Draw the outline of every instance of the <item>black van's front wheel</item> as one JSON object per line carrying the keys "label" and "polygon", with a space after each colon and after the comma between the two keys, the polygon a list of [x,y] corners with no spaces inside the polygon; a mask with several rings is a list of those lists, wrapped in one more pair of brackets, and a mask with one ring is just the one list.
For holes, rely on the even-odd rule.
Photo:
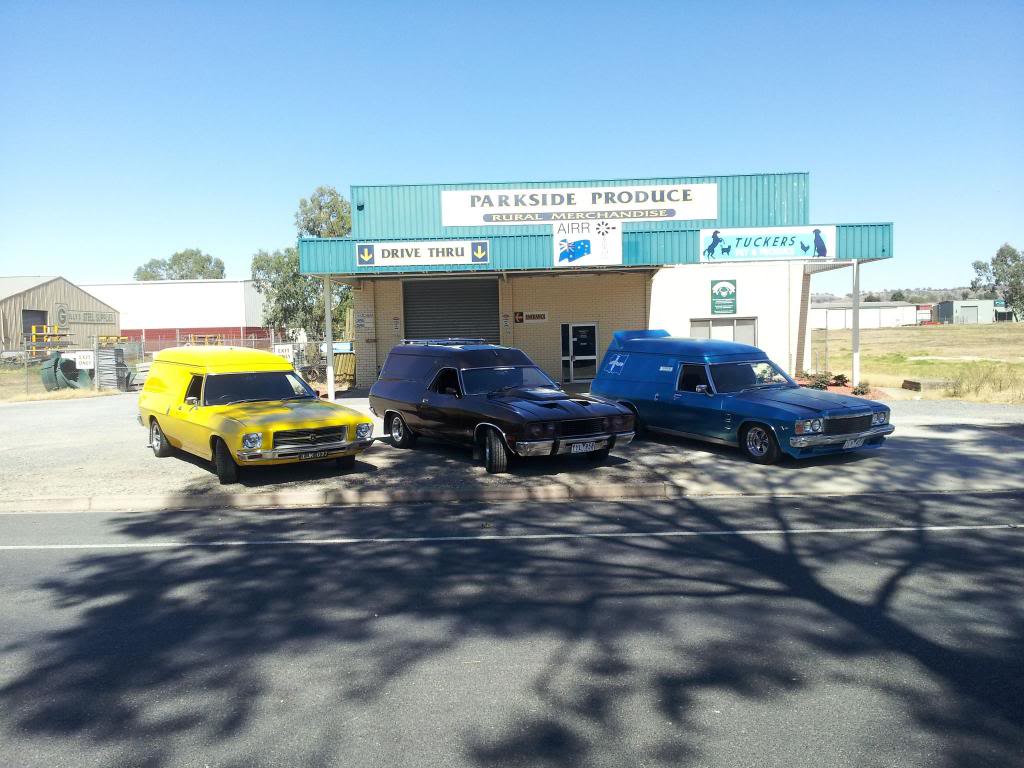
{"label": "black van's front wheel", "polygon": [[503,473],[508,471],[509,453],[502,438],[496,430],[492,429],[488,429],[484,441],[484,461],[487,472],[494,474]]}
{"label": "black van's front wheel", "polygon": [[411,448],[416,440],[416,435],[409,429],[401,415],[397,414],[392,414],[386,427],[387,431],[391,438],[392,445],[399,448]]}

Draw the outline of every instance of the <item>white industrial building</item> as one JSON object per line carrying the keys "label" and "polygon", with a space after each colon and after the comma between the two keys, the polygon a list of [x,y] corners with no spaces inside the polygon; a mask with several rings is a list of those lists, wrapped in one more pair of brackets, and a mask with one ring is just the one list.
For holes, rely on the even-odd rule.
{"label": "white industrial building", "polygon": [[[860,304],[859,316],[861,329],[869,329],[889,327],[912,326],[931,320],[930,305],[918,305],[905,302],[872,302]],[[812,330],[832,330],[853,329],[853,310],[851,302],[834,302],[832,303],[811,305],[809,312],[808,323]]]}
{"label": "white industrial building", "polygon": [[271,333],[264,327],[263,296],[256,290],[252,280],[199,279],[190,280],[135,281],[91,284],[83,287],[99,299],[117,308],[120,313],[121,334],[130,338],[149,341],[182,342],[198,337],[218,336],[226,340],[267,339]]}

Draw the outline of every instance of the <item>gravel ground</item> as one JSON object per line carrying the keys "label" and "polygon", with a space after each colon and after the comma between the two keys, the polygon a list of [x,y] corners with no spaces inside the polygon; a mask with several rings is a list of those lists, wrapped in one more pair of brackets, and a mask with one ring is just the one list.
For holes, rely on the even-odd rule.
{"label": "gravel ground", "polygon": [[[578,486],[591,483],[624,485],[660,482],[674,484],[684,493],[845,494],[889,489],[932,491],[1024,488],[1024,407],[923,400],[892,403],[896,432],[883,449],[801,462],[786,461],[776,467],[761,467],[745,461],[736,450],[674,438],[639,441],[614,453],[603,467],[579,458],[521,461],[509,475],[489,476],[466,449],[422,440],[414,450],[397,450],[381,439],[347,472],[339,472],[331,463],[257,469],[244,476],[241,488],[255,495],[287,490],[366,490],[431,487]],[[136,422],[135,394],[88,400],[0,405],[0,500],[101,495],[201,494],[220,488],[209,465],[185,454],[157,460],[146,447],[147,434]],[[338,401],[366,411],[366,399],[352,398]]]}

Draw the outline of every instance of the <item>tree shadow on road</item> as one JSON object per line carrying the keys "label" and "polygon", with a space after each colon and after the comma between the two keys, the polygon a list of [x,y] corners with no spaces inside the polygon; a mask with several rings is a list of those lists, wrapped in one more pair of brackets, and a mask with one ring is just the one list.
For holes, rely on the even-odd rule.
{"label": "tree shadow on road", "polygon": [[[741,515],[707,499],[660,504],[487,507],[459,505],[249,513],[171,512],[124,515],[112,524],[137,543],[188,542],[192,547],[83,554],[39,586],[51,606],[67,614],[67,627],[6,651],[28,660],[0,690],[0,714],[8,739],[68,739],[109,763],[180,764],[186,752],[222,765],[354,764],[368,734],[383,744],[413,742],[379,761],[430,764],[453,752],[477,766],[734,764],[781,742],[816,747],[822,766],[859,754],[880,765],[917,753],[921,764],[942,766],[1013,765],[1024,748],[1024,632],[1021,548],[1017,533],[987,530],[942,537],[919,529],[948,519],[943,500],[901,497],[877,509],[839,499],[812,513],[769,499]],[[770,717],[763,732],[734,738],[713,712],[806,705],[820,695],[849,701],[854,726],[822,704],[816,734],[788,730]],[[892,526],[894,520],[915,530],[832,537],[801,533],[808,527]],[[979,501],[978,520],[1004,521],[1020,496],[991,496]],[[446,735],[441,748],[414,732],[420,710],[434,710],[433,727]],[[507,537],[581,532],[616,534],[600,539]],[[411,685],[416,672],[445,681],[424,690]],[[870,741],[889,727],[902,730],[891,744]],[[284,739],[296,750],[283,760],[273,749]],[[359,541],[329,545],[309,543],[341,536]],[[222,546],[223,541],[245,539],[249,546]],[[879,710],[858,709],[863,699]],[[274,544],[301,537],[308,543]]]}

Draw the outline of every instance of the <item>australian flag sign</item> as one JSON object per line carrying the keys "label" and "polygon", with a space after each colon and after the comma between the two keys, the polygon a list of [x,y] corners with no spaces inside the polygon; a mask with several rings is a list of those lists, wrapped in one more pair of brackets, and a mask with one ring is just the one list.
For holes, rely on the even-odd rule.
{"label": "australian flag sign", "polygon": [[591,253],[591,240],[585,239],[570,241],[566,239],[562,239],[559,243],[559,262],[573,262]]}

